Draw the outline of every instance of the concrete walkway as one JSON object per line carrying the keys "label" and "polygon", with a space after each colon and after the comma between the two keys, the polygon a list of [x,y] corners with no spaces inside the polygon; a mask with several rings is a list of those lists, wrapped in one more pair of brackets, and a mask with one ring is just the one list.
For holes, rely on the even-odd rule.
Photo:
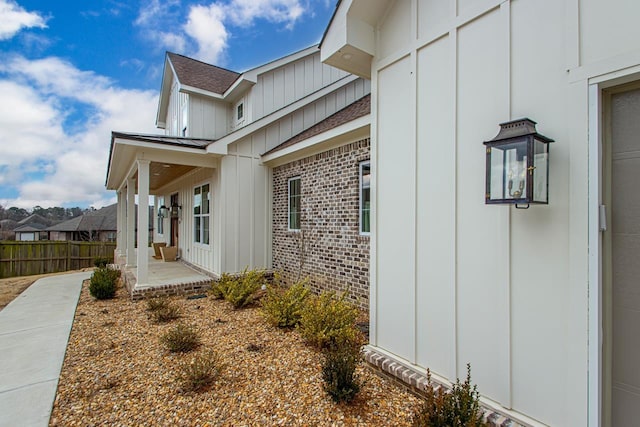
{"label": "concrete walkway", "polygon": [[59,377],[83,280],[90,278],[91,272],[82,272],[55,276],[39,279],[0,312],[0,426],[47,426],[55,397]]}

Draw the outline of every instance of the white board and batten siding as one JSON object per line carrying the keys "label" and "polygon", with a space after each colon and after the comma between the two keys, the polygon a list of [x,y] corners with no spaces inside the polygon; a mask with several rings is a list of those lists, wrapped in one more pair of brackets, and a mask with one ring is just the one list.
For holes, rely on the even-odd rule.
{"label": "white board and batten siding", "polygon": [[313,93],[347,76],[346,72],[322,63],[319,58],[320,53],[318,52],[259,75],[255,86],[251,89],[248,102],[252,111],[252,120],[257,120]]}
{"label": "white board and batten siding", "polygon": [[[464,377],[467,362],[472,364],[472,378],[484,396],[523,419],[550,425],[587,426],[588,404],[588,262],[588,95],[589,78],[638,70],[640,28],[632,21],[640,15],[640,4],[622,1],[570,0],[456,1],[395,1],[378,24],[372,72],[372,108],[378,120],[372,126],[372,152],[375,218],[372,247],[372,344],[406,362],[425,368],[453,381]],[[551,146],[550,204],[519,210],[505,206],[489,206],[484,204],[485,154],[483,142],[496,136],[501,122],[528,116],[538,122],[538,131],[556,140]]]}
{"label": "white board and batten siding", "polygon": [[[178,204],[182,207],[179,222],[179,248],[181,258],[188,262],[215,274],[220,274],[225,271],[221,269],[221,257],[222,237],[220,215],[222,205],[219,174],[219,169],[200,168],[184,176],[167,187],[162,189],[161,193],[155,196],[164,197],[165,205],[169,206],[171,195],[178,193]],[[211,209],[210,218],[210,245],[194,242],[194,188],[205,184],[210,184]],[[170,244],[171,220],[167,217],[164,221],[164,232],[161,236],[155,232],[154,241],[163,241]],[[153,219],[157,222],[157,216]]]}

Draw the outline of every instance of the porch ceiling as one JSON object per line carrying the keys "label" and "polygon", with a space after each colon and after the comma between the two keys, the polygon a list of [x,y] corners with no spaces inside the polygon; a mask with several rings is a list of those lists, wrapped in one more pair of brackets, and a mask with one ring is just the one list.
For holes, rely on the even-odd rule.
{"label": "porch ceiling", "polygon": [[[165,163],[151,162],[150,165],[149,188],[150,192],[153,193],[173,181],[195,169],[197,167],[193,166]],[[136,181],[136,186],[137,188],[138,171],[135,171],[134,178]]]}

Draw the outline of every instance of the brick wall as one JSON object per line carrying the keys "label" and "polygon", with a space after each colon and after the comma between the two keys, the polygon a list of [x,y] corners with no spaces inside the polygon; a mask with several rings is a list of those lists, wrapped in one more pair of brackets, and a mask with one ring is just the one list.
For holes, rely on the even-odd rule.
{"label": "brick wall", "polygon": [[[273,268],[281,272],[284,281],[289,284],[294,283],[301,270],[301,278],[309,277],[311,288],[317,293],[323,290],[332,290],[342,292],[349,288],[349,298],[363,309],[368,309],[369,291],[369,238],[359,234],[359,185],[360,162],[369,160],[369,139],[365,139],[277,167],[273,171]],[[301,180],[301,206],[302,210],[301,231],[288,231],[288,179],[299,176]]]}

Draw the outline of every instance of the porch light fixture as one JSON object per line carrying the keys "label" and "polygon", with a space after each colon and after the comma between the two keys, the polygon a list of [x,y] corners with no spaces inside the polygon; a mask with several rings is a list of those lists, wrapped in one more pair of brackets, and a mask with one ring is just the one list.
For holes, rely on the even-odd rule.
{"label": "porch light fixture", "polygon": [[176,203],[173,203],[170,208],[170,212],[171,218],[179,218],[180,216],[181,211],[182,207]]}
{"label": "porch light fixture", "polygon": [[486,147],[486,183],[485,204],[514,204],[516,208],[526,209],[531,204],[548,204],[549,144],[555,141],[536,132],[536,122],[527,118],[501,123],[498,135],[491,140],[483,143]]}
{"label": "porch light fixture", "polygon": [[162,205],[158,210],[158,215],[160,218],[164,218],[168,217],[169,213],[169,209],[164,205]]}

